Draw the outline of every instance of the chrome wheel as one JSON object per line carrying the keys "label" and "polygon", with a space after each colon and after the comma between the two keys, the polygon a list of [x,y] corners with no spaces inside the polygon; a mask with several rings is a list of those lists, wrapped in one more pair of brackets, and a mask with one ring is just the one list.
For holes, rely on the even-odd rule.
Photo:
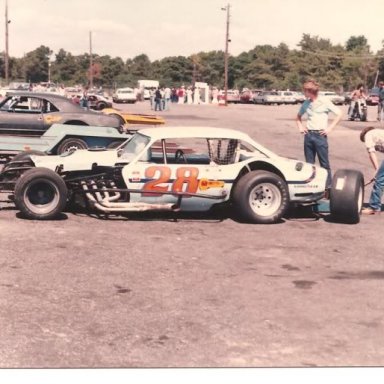
{"label": "chrome wheel", "polygon": [[282,196],[281,192],[277,186],[273,184],[269,183],[261,183],[254,187],[251,191],[249,198],[249,202],[250,206],[255,213],[260,216],[270,216],[275,214],[279,209],[281,205],[282,201]]}
{"label": "chrome wheel", "polygon": [[36,214],[46,214],[50,212],[56,208],[60,200],[59,191],[56,185],[52,182],[48,180],[37,180],[31,183],[25,190],[24,195],[24,202],[27,208],[31,211]]}

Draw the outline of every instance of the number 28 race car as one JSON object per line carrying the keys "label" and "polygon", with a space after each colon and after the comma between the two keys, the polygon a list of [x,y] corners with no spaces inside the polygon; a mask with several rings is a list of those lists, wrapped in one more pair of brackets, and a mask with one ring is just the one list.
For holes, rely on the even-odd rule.
{"label": "number 28 race car", "polygon": [[[290,204],[314,204],[324,197],[327,173],[324,169],[310,164],[281,157],[268,150],[241,132],[227,129],[204,127],[174,127],[170,128],[152,128],[140,130],[115,150],[100,149],[76,150],[57,156],[28,155],[6,164],[0,176],[0,186],[3,191],[10,191],[17,209],[28,219],[52,219],[59,215],[70,201],[83,201],[88,208],[110,214],[125,214],[129,212],[156,211],[207,211],[219,204],[228,204],[243,221],[254,223],[275,223],[281,220]],[[336,172],[330,195],[330,214],[344,222],[358,222],[363,202],[364,181],[361,173],[353,170],[344,170]]]}

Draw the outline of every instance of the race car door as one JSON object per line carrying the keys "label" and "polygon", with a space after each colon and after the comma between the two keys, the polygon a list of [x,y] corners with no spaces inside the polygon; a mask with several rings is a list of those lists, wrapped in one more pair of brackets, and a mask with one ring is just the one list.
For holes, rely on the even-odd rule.
{"label": "race car door", "polygon": [[0,106],[1,117],[0,122],[0,129],[2,134],[17,135],[40,136],[43,132],[42,100],[38,97],[22,96],[10,96]]}
{"label": "race car door", "polygon": [[134,167],[130,167],[129,183],[132,188],[137,188],[141,190],[141,194],[132,194],[131,201],[141,201],[149,203],[167,203],[180,204],[181,209],[191,211],[203,211],[208,209],[214,204],[228,200],[234,177],[226,177],[226,168],[228,164],[233,163],[236,145],[228,139],[213,139],[189,138],[187,139],[170,139],[160,141],[151,146],[144,160],[137,163]]}

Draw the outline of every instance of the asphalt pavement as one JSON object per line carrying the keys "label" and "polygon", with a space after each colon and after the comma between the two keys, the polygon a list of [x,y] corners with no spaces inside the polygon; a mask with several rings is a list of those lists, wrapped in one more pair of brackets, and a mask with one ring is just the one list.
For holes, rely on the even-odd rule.
{"label": "asphalt pavement", "polygon": [[[82,213],[66,213],[60,220],[46,222],[28,221],[20,218],[10,203],[0,202],[0,221],[0,367],[207,367],[250,366],[254,367],[287,366],[375,366],[384,364],[384,326],[383,313],[384,275],[383,244],[380,239],[384,215],[363,217],[359,225],[334,224],[325,217],[317,217],[299,211],[277,225],[253,225],[238,223],[225,214],[215,217],[183,217],[162,215],[100,218]],[[298,106],[232,105],[228,107],[172,105],[170,111],[160,112],[171,127],[209,126],[242,130],[268,148],[284,156],[303,159],[303,140],[293,122]],[[359,129],[380,123],[343,122],[329,137],[332,169],[349,168],[361,170],[368,181],[373,175],[364,146],[359,141]],[[117,107],[134,112],[150,112],[148,103]],[[375,108],[369,107],[369,118],[375,119]]]}

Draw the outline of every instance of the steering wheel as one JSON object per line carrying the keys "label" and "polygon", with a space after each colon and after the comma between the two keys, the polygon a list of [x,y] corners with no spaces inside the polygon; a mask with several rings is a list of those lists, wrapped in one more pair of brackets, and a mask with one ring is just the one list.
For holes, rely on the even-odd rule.
{"label": "steering wheel", "polygon": [[184,152],[180,149],[178,149],[175,153],[175,159],[176,163],[178,163],[185,162],[183,163],[187,164],[187,160]]}

